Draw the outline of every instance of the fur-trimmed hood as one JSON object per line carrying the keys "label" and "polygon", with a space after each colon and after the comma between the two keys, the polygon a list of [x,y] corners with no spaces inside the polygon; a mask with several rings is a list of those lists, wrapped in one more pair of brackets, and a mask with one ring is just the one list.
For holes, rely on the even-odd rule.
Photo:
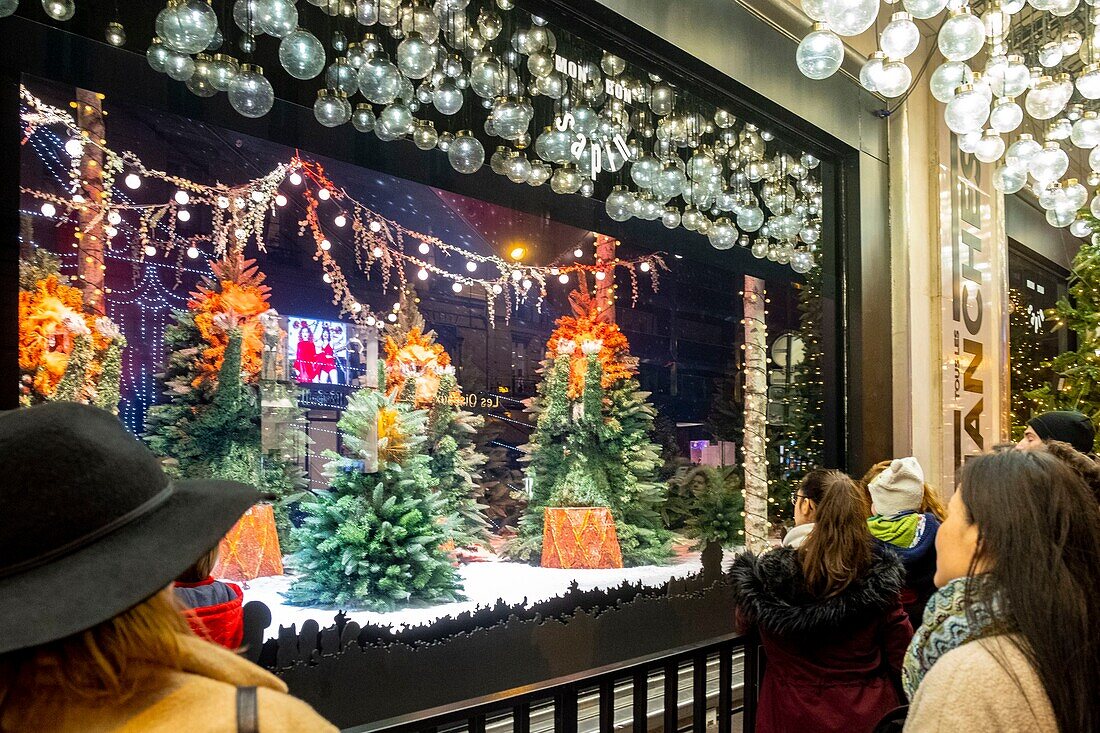
{"label": "fur-trimmed hood", "polygon": [[730,572],[739,609],[744,621],[760,625],[769,632],[782,636],[811,634],[865,621],[897,604],[905,572],[898,559],[891,554],[876,555],[869,572],[839,594],[825,598],[815,598],[806,591],[796,548],[779,548],[758,556],[745,552],[736,558]]}

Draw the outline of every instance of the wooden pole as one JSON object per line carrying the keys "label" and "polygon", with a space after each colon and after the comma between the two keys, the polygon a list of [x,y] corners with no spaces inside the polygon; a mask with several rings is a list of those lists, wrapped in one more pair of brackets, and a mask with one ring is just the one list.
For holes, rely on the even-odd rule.
{"label": "wooden pole", "polygon": [[768,549],[768,487],[766,450],[767,370],[765,310],[766,293],[764,280],[746,275],[743,293],[744,302],[745,356],[744,470],[745,522],[746,548],[757,553]]}
{"label": "wooden pole", "polygon": [[615,303],[614,299],[615,269],[613,263],[616,258],[615,250],[619,241],[607,235],[596,233],[595,261],[598,266],[606,266],[604,279],[596,278],[596,300],[598,309],[604,314],[602,320],[611,323],[615,323]]}
{"label": "wooden pole", "polygon": [[97,143],[105,139],[105,132],[101,96],[93,92],[77,88],[76,93],[77,123],[85,138],[80,165],[81,182],[80,191],[85,200],[78,212],[81,237],[78,248],[78,282],[82,291],[85,311],[92,314],[106,315],[104,295],[105,269],[104,251],[106,243],[103,176],[104,152],[102,148],[87,141],[93,140]]}

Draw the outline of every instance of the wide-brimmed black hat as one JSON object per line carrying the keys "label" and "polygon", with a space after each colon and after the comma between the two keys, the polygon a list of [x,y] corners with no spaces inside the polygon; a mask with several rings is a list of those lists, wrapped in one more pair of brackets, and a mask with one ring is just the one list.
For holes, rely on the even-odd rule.
{"label": "wide-brimmed black hat", "polygon": [[58,402],[0,414],[0,654],[49,642],[89,628],[132,607],[160,591],[212,547],[262,495],[252,487],[235,482],[207,480],[169,481],[153,453],[127,432],[114,415],[92,406]]}

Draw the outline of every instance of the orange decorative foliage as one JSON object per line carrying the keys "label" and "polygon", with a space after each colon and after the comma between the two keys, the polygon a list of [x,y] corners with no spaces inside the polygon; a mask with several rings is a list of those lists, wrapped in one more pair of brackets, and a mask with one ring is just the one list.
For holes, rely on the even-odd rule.
{"label": "orange decorative foliage", "polygon": [[385,363],[387,382],[391,396],[401,394],[409,378],[415,379],[415,403],[419,407],[429,404],[435,400],[439,387],[442,370],[451,365],[450,358],[442,345],[434,342],[432,335],[426,334],[419,328],[414,327],[409,331],[404,343],[400,344],[391,336],[387,336],[384,346],[386,355]]}
{"label": "orange decorative foliage", "polygon": [[635,361],[629,354],[629,342],[616,324],[607,320],[607,311],[598,307],[594,299],[584,291],[574,291],[569,298],[574,312],[574,316],[563,316],[556,321],[556,327],[547,343],[546,357],[553,361],[559,354],[559,346],[564,342],[572,342],[568,395],[572,399],[578,399],[583,392],[587,362],[582,350],[582,344],[587,341],[600,341],[602,345],[597,357],[603,367],[602,386],[607,389],[619,381],[633,376],[636,370]]}
{"label": "orange decorative foliage", "polygon": [[223,259],[212,264],[214,279],[206,278],[193,293],[188,305],[194,313],[194,321],[203,339],[207,344],[199,361],[199,375],[192,386],[197,387],[204,382],[216,380],[222,365],[229,336],[224,325],[226,313],[242,332],[242,375],[245,381],[253,381],[258,377],[262,364],[264,328],[258,317],[269,309],[269,287],[262,284],[265,278],[252,259],[247,260],[238,252],[231,252]]}

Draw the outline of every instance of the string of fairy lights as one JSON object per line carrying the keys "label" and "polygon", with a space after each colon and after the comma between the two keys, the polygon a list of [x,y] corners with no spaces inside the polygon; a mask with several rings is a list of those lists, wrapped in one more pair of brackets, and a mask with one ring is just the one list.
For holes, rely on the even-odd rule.
{"label": "string of fairy lights", "polygon": [[[287,191],[299,191],[305,205],[305,217],[299,221],[299,236],[311,235],[324,282],[332,288],[334,304],[356,321],[370,325],[383,318],[357,299],[343,269],[332,254],[334,232],[350,227],[356,265],[365,276],[381,276],[384,290],[404,287],[411,276],[423,281],[433,276],[447,279],[456,294],[469,288],[472,296],[484,298],[491,322],[495,322],[497,298],[504,300],[506,321],[516,307],[533,299],[539,311],[547,295],[547,283],[554,280],[566,286],[590,273],[599,282],[622,270],[630,280],[632,304],[638,300],[640,276],[648,276],[652,290],[658,290],[660,274],[668,269],[661,254],[653,253],[630,259],[611,257],[589,265],[573,261],[538,266],[523,262],[524,251],[512,250],[510,258],[475,252],[405,226],[375,210],[329,179],[322,165],[296,155],[265,174],[238,185],[205,184],[147,166],[132,151],[115,152],[102,140],[95,140],[64,110],[50,106],[22,86],[24,141],[32,140],[41,128],[60,125],[70,137],[63,146],[73,160],[66,195],[25,187],[20,191],[41,202],[42,215],[81,223],[73,239],[90,236],[101,227],[109,248],[124,222],[136,216],[129,228],[136,231],[135,256],[148,258],[180,250],[193,260],[200,255],[199,245],[208,244],[216,257],[254,242],[258,250],[266,252],[265,224],[278,208],[288,205]],[[98,202],[87,201],[81,193],[81,159],[88,144],[103,152],[103,192]],[[137,191],[148,178],[176,188],[169,200],[142,204],[116,194],[118,178],[126,189]],[[210,231],[182,235],[178,228],[192,220],[194,208],[202,206],[210,210]],[[433,255],[463,260],[463,271],[455,272],[433,261]],[[614,303],[618,286],[611,284],[607,297]]]}
{"label": "string of fairy lights", "polygon": [[[745,500],[743,513],[746,545],[750,550],[758,551],[768,545],[768,530],[771,526],[767,512],[768,501],[767,430],[768,381],[767,328],[764,317],[767,313],[766,305],[770,303],[761,281],[760,290],[739,291],[739,295],[745,299],[746,305],[741,323],[744,327],[745,339],[741,347],[745,353],[744,366],[745,377],[744,420],[744,461],[745,479],[742,492]],[[763,486],[763,513],[754,512],[751,492],[753,486]],[[749,304],[757,304],[761,315],[755,315]],[[763,389],[756,389],[762,383]],[[758,527],[758,534],[752,531]]]}

